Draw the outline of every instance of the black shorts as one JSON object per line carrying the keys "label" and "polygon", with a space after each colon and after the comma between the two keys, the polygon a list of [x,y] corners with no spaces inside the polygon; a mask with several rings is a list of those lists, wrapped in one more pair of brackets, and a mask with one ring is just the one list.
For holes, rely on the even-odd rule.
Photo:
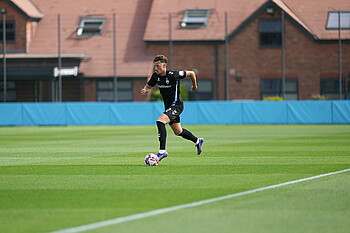
{"label": "black shorts", "polygon": [[165,110],[164,114],[166,114],[169,118],[170,120],[169,125],[173,124],[174,123],[180,123],[180,115],[182,112],[184,108],[183,105],[175,105]]}

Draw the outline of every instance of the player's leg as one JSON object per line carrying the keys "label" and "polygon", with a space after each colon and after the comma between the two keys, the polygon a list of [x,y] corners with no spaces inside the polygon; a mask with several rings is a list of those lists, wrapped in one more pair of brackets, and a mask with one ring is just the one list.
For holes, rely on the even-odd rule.
{"label": "player's leg", "polygon": [[197,150],[197,154],[199,155],[202,151],[202,144],[204,143],[204,139],[202,138],[197,138],[194,134],[193,136],[192,132],[186,129],[181,126],[180,122],[175,122],[177,123],[171,123],[170,125],[175,135],[180,136],[185,139],[192,141],[194,143],[195,143]]}
{"label": "player's leg", "polygon": [[196,143],[198,138],[192,134],[189,130],[182,128],[181,124],[179,123],[173,123],[170,125],[175,135],[183,137],[183,138],[191,141],[195,143]]}
{"label": "player's leg", "polygon": [[170,122],[170,120],[168,116],[163,113],[157,120],[156,123],[158,131],[159,147],[159,152],[157,155],[159,159],[159,161],[168,156],[168,154],[166,151],[166,139],[167,135],[166,128],[166,124]]}

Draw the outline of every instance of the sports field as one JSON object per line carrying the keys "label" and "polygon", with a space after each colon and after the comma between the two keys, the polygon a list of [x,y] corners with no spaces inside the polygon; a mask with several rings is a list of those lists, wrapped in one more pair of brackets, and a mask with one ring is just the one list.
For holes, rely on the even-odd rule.
{"label": "sports field", "polygon": [[[193,143],[172,135],[169,126],[167,149],[169,156],[156,167],[148,167],[143,164],[144,155],[158,150],[156,126],[23,127],[0,127],[0,232],[54,232],[80,226],[87,232],[159,233],[188,232],[248,233],[253,232],[286,233],[290,232],[341,233],[350,231],[350,171],[319,177],[317,175],[350,169],[350,125],[252,125],[248,126],[234,125],[210,126],[187,126],[194,134],[205,138],[204,150],[201,156],[197,156]],[[192,203],[237,193],[243,194],[205,204],[182,208],[183,204]],[[314,176],[315,179],[279,186],[271,186]],[[104,226],[94,224],[108,219],[120,219]],[[150,216],[151,210],[165,209],[170,211]],[[135,220],[120,217],[133,215],[143,213]],[[249,192],[262,187],[272,187],[265,190]],[[92,223],[93,229],[83,228]],[[166,208],[176,206],[180,208],[172,210]]]}

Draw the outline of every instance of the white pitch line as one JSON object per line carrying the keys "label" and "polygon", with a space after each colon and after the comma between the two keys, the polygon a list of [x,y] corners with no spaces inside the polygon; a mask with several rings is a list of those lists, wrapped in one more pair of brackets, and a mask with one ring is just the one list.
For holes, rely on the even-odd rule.
{"label": "white pitch line", "polygon": [[282,183],[264,187],[246,191],[227,195],[200,201],[175,206],[161,209],[154,210],[142,213],[126,216],[94,223],[80,226],[61,230],[50,233],[74,233],[81,232],[118,224],[130,221],[144,218],[157,215],[187,208],[199,206],[232,198],[236,197],[250,194],[271,189],[277,188],[288,185],[307,181],[316,179],[328,176],[342,173],[350,171],[350,169],[342,170],[319,175],[287,182]]}

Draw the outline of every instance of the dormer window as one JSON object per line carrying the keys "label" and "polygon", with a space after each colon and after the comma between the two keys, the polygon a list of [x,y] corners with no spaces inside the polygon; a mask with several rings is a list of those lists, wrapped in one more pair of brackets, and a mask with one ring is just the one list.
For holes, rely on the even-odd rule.
{"label": "dormer window", "polygon": [[[348,10],[347,12],[343,11],[330,11],[329,13],[328,11],[328,16],[326,28],[328,30],[339,30],[337,29],[344,30],[349,30],[350,28],[350,13]],[[340,22],[340,26],[339,28],[339,24]]]}
{"label": "dormer window", "polygon": [[102,34],[106,19],[104,18],[93,18],[85,17],[83,18],[82,18],[79,26],[77,30],[76,35],[79,37],[87,37],[98,36],[102,35]]}
{"label": "dormer window", "polygon": [[181,28],[191,28],[189,29],[201,28],[206,27],[210,13],[210,9],[186,9],[184,13],[184,17],[180,23]]}

